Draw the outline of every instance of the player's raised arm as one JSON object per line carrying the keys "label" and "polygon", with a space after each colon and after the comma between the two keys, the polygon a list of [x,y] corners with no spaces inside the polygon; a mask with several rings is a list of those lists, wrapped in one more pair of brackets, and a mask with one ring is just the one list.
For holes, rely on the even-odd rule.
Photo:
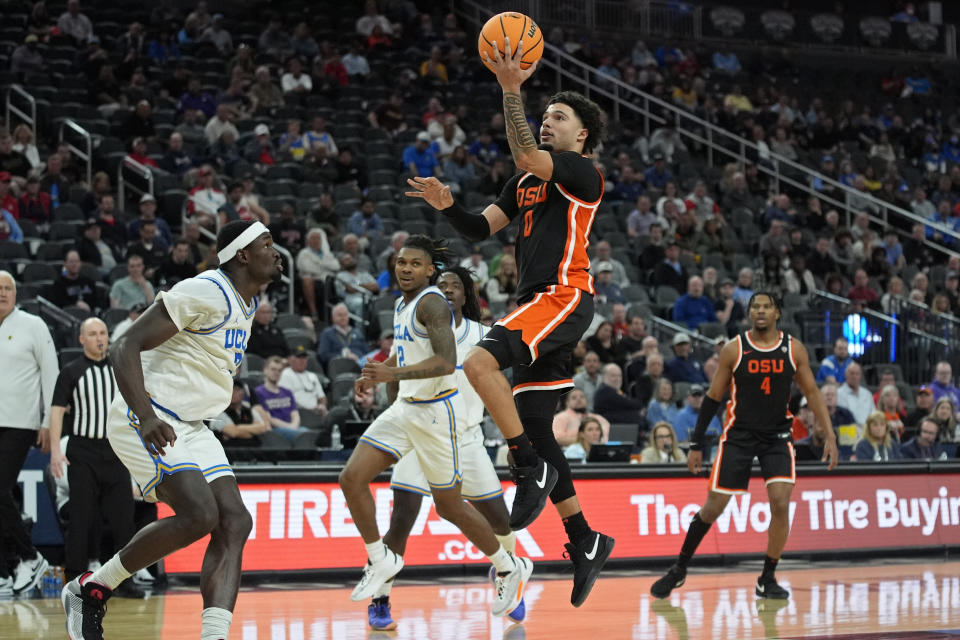
{"label": "player's raised arm", "polygon": [[[533,73],[537,67],[538,63],[531,64],[527,69],[523,69],[521,63],[524,50],[524,42],[511,43],[509,38],[504,38],[504,55],[501,56],[496,42],[492,43],[494,57],[491,59],[488,53],[484,53],[487,64],[492,68],[503,91],[503,105],[507,137],[515,165],[523,171],[527,171],[544,180],[550,180],[553,175],[553,158],[550,152],[539,149],[534,135],[530,128],[525,115],[521,93],[521,86]],[[516,53],[511,51],[515,45]]]}
{"label": "player's raised arm", "polygon": [[804,345],[794,337],[792,341],[793,355],[796,366],[795,379],[815,416],[818,428],[822,431],[825,440],[823,461],[828,463],[828,470],[834,469],[838,461],[838,453],[836,436],[833,429],[828,409],[817,385],[809,363],[809,355]]}
{"label": "player's raised arm", "polygon": [[169,315],[161,299],[149,307],[142,315],[110,348],[110,358],[116,373],[117,386],[123,398],[140,421],[140,433],[146,445],[152,445],[160,455],[164,454],[163,446],[168,444],[172,446],[176,438],[173,428],[157,417],[145,389],[142,365],[141,352],[152,350],[177,334],[179,330]]}
{"label": "player's raised arm", "polygon": [[710,423],[720,409],[722,400],[729,387],[736,361],[739,355],[739,344],[735,339],[727,343],[721,351],[719,358],[719,365],[710,387],[701,404],[695,429],[691,437],[690,449],[688,455],[688,468],[692,474],[699,474],[702,469],[702,450],[705,443],[705,435]]}

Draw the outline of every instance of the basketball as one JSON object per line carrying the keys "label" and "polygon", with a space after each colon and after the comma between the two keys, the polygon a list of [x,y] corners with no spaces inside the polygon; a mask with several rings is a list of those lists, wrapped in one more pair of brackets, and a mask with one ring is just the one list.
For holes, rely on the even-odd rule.
{"label": "basketball", "polygon": [[492,60],[495,56],[493,43],[496,42],[496,46],[503,57],[505,39],[509,38],[512,51],[516,52],[520,40],[524,40],[524,49],[521,64],[522,68],[526,69],[542,57],[544,46],[544,42],[542,32],[536,23],[526,15],[515,12],[504,12],[494,16],[488,20],[481,30],[478,40],[478,50],[482,61],[493,72],[493,68],[486,61],[484,57],[485,52]]}

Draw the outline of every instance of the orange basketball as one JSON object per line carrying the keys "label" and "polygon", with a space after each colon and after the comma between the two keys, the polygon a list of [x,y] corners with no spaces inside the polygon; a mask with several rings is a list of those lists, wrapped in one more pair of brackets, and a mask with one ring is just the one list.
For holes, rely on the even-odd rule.
{"label": "orange basketball", "polygon": [[544,48],[543,36],[541,30],[533,20],[524,14],[513,12],[504,12],[494,16],[488,20],[481,30],[478,40],[478,49],[481,59],[487,67],[493,70],[484,58],[485,51],[491,59],[495,59],[494,42],[502,57],[504,53],[504,40],[509,37],[512,52],[516,53],[520,39],[525,43],[521,65],[524,70],[541,58]]}

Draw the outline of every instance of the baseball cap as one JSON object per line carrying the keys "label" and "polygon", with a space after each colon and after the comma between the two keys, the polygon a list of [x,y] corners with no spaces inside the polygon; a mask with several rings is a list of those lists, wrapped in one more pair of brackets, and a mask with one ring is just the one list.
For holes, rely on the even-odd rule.
{"label": "baseball cap", "polygon": [[422,131],[417,134],[416,139],[417,141],[426,142],[431,142],[432,139],[429,133],[425,131]]}
{"label": "baseball cap", "polygon": [[922,385],[918,388],[917,393],[917,395],[924,394],[928,394],[932,395],[932,391],[928,385]]}
{"label": "baseball cap", "polygon": [[145,193],[140,199],[139,203],[142,204],[148,202],[156,202],[156,201],[155,197],[151,194],[149,193]]}
{"label": "baseball cap", "polygon": [[677,345],[686,343],[687,344],[691,343],[690,337],[685,333],[677,333],[672,340],[672,346],[677,346]]}
{"label": "baseball cap", "polygon": [[23,42],[28,43],[34,43],[38,42],[38,37],[34,34],[28,34]]}
{"label": "baseball cap", "polygon": [[822,156],[822,163],[830,163],[834,162],[834,158],[831,154],[826,154]]}
{"label": "baseball cap", "polygon": [[612,272],[613,270],[612,264],[608,261],[600,261],[597,266],[597,272],[599,273],[607,271],[608,272]]}
{"label": "baseball cap", "polygon": [[306,348],[303,344],[299,344],[291,350],[289,355],[299,357],[308,357],[308,354]]}
{"label": "baseball cap", "polygon": [[256,126],[254,130],[255,135],[259,136],[260,135],[269,135],[270,133],[269,127],[265,124],[260,123]]}
{"label": "baseball cap", "polygon": [[653,156],[653,160],[656,161],[664,160],[664,155],[661,153],[655,153]]}
{"label": "baseball cap", "polygon": [[82,226],[83,229],[85,230],[98,225],[98,219],[91,217],[85,220]]}
{"label": "baseball cap", "polygon": [[703,386],[699,384],[694,384],[690,386],[688,393],[690,395],[704,395],[705,391]]}
{"label": "baseball cap", "polygon": [[729,277],[725,277],[720,280],[720,287],[728,285],[734,286],[735,282]]}

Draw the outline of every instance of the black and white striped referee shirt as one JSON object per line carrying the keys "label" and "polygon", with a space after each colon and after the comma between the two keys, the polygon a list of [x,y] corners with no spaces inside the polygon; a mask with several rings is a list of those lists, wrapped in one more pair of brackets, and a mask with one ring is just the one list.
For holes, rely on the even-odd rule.
{"label": "black and white striped referee shirt", "polygon": [[84,355],[68,364],[61,370],[54,390],[52,403],[54,406],[67,407],[70,427],[68,431],[66,419],[63,434],[94,439],[106,439],[107,416],[113,399],[118,392],[112,366],[107,358],[95,362]]}

